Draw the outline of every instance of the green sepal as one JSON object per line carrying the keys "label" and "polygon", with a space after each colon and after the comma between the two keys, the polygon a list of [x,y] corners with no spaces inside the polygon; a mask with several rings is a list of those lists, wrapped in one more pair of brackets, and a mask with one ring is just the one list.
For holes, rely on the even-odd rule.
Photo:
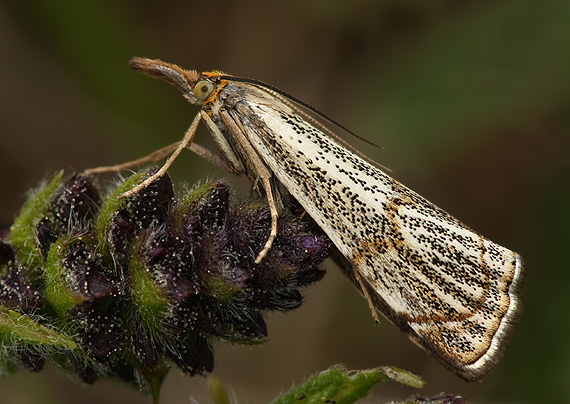
{"label": "green sepal", "polygon": [[130,285],[133,301],[137,308],[141,318],[150,330],[159,330],[161,327],[161,322],[167,309],[168,299],[164,296],[164,292],[151,276],[151,273],[140,253],[144,240],[144,236],[140,236],[133,244],[131,251],[132,255],[129,264],[129,269]]}
{"label": "green sepal", "polygon": [[9,342],[11,346],[17,345],[18,343],[36,345],[40,345],[44,347],[49,347],[73,350],[77,348],[77,344],[68,336],[54,329],[46,327],[37,322],[33,317],[25,315],[13,310],[0,306],[0,341]]}
{"label": "green sepal", "polygon": [[90,240],[89,236],[81,235],[73,235],[58,239],[51,245],[47,257],[44,271],[45,293],[45,298],[60,318],[64,318],[70,310],[79,304],[85,301],[84,297],[74,292],[69,283],[67,277],[68,270],[63,266],[62,261],[67,251],[68,246],[74,242]]}
{"label": "green sepal", "polygon": [[112,192],[101,206],[95,225],[95,231],[96,237],[99,242],[98,251],[104,256],[109,254],[109,237],[113,221],[113,217],[118,210],[124,207],[128,204],[129,200],[128,198],[118,198],[121,194],[128,191],[140,183],[146,174],[146,172],[140,172],[129,177]]}
{"label": "green sepal", "polygon": [[209,294],[216,299],[219,303],[226,304],[231,303],[232,301],[243,289],[234,283],[230,282],[219,273],[207,272],[202,277],[202,281]]}
{"label": "green sepal", "polygon": [[42,262],[41,253],[38,247],[36,237],[36,227],[39,221],[48,214],[49,207],[53,196],[57,191],[63,175],[63,170],[61,170],[42,188],[33,193],[33,194],[24,205],[20,213],[14,222],[10,229],[9,240],[12,247],[16,252],[16,257],[18,262],[24,263],[30,268],[36,269],[40,268]]}
{"label": "green sepal", "polygon": [[192,214],[197,211],[206,198],[206,197],[210,195],[212,190],[220,183],[218,182],[209,182],[192,188],[189,192],[184,194],[177,202],[173,211],[172,217],[173,219],[171,225],[174,231],[181,231],[184,224],[184,220],[187,215]]}

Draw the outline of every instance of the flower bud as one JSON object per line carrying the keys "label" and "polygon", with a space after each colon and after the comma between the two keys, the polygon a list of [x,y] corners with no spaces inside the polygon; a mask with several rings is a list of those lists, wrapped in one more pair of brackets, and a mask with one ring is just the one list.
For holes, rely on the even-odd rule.
{"label": "flower bud", "polygon": [[5,363],[38,372],[46,359],[52,359],[88,384],[101,376],[117,378],[136,386],[142,391],[154,394],[172,364],[189,375],[212,372],[214,361],[213,345],[219,339],[247,344],[263,342],[269,333],[263,315],[269,310],[287,311],[298,307],[303,300],[299,289],[320,279],[324,273],[319,266],[332,250],[329,239],[297,218],[284,214],[278,218],[277,236],[267,256],[257,265],[255,260],[269,236],[271,221],[268,205],[257,200],[231,204],[230,191],[222,182],[206,183],[177,195],[167,174],[128,198],[118,198],[156,171],[138,173],[126,180],[110,193],[102,191],[87,177],[76,175],[63,181],[60,173],[27,202],[4,242],[0,240],[0,316],[15,316],[28,326],[7,330],[7,335],[25,336],[33,331],[37,349],[20,342],[18,346],[4,346]]}

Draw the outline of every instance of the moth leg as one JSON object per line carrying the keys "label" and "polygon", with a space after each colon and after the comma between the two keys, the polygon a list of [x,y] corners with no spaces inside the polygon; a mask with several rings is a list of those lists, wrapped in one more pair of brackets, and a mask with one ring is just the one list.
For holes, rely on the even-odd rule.
{"label": "moth leg", "polygon": [[256,258],[255,263],[259,264],[270,250],[277,233],[277,226],[278,212],[271,182],[272,174],[269,170],[247,138],[243,129],[232,118],[227,111],[221,109],[219,114],[226,129],[228,129],[228,134],[232,139],[234,147],[238,150],[240,155],[245,157],[243,163],[247,171],[248,176],[254,185],[254,190],[258,188],[260,182],[265,192],[269,206],[271,217],[271,225],[270,234],[264,246]]}
{"label": "moth leg", "polygon": [[260,187],[260,179],[259,177],[252,181],[252,190],[256,192],[258,195],[263,196]]}
{"label": "moth leg", "polygon": [[380,323],[380,319],[378,315],[377,309],[375,307],[372,299],[368,292],[367,288],[360,273],[357,271],[353,269],[356,281],[357,281],[364,296],[368,303],[374,319],[376,323]]}
{"label": "moth leg", "polygon": [[177,147],[164,164],[156,173],[146,179],[133,188],[119,195],[119,198],[125,198],[137,193],[142,189],[146,187],[156,180],[164,175],[183,150],[191,144],[196,132],[199,123],[201,119],[201,115],[197,114],[189,128],[185,133],[183,140],[179,142]]}
{"label": "moth leg", "polygon": [[208,149],[196,143],[191,143],[187,148],[199,156],[205,159],[216,166],[228,172],[235,173],[235,169],[226,162],[222,157]]}
{"label": "moth leg", "polygon": [[262,178],[262,183],[265,190],[269,206],[271,218],[271,225],[270,234],[263,248],[259,253],[255,261],[256,264],[259,264],[267,254],[271,248],[274,240],[277,234],[277,225],[278,213],[272,191],[271,184],[269,178]]}
{"label": "moth leg", "polygon": [[[88,169],[83,172],[83,175],[89,175],[120,171],[160,160],[169,155],[180,145],[181,140],[160,149],[144,157],[127,162],[111,166],[105,166]],[[215,153],[204,147],[198,144],[193,143],[186,147],[199,156],[222,169],[229,172],[236,172],[225,160]]]}
{"label": "moth leg", "polygon": [[88,169],[83,172],[84,175],[88,175],[105,173],[110,172],[117,172],[134,167],[145,164],[149,162],[155,162],[164,158],[172,153],[179,146],[181,142],[179,141],[162,148],[144,157],[124,163],[111,166],[105,166]]}
{"label": "moth leg", "polygon": [[229,171],[239,175],[246,171],[242,162],[239,158],[226,138],[210,117],[205,111],[200,111],[200,115],[211,133],[213,138],[225,160],[222,159]]}

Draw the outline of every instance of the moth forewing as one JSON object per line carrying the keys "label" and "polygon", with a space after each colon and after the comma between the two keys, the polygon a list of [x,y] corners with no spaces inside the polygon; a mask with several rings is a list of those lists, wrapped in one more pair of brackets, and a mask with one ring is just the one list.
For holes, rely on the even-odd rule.
{"label": "moth forewing", "polygon": [[521,309],[520,294],[524,277],[524,268],[519,255],[486,239],[363,159],[343,147],[303,119],[304,113],[297,113],[293,105],[275,94],[276,89],[248,79],[234,79],[217,72],[199,74],[163,62],[136,58],[132,66],[152,76],[165,79],[181,90],[190,101],[202,100],[203,109],[200,114],[219,144],[222,154],[236,172],[245,172],[256,186],[260,182],[268,198],[272,214],[271,234],[261,253],[267,252],[275,235],[277,212],[271,183],[273,175],[289,193],[297,200],[337,247],[342,269],[372,305],[444,365],[466,380],[480,380],[490,371],[500,356],[515,319]]}
{"label": "moth forewing", "polygon": [[376,307],[415,341],[457,374],[468,380],[478,380],[488,373],[498,358],[520,304],[518,296],[523,269],[522,262],[517,254],[486,239],[465,226],[445,212],[388,176],[379,169],[345,149],[301,118],[292,108],[254,88],[249,91],[239,91],[240,103],[230,103],[236,90],[229,86],[221,93],[234,108],[226,108],[234,120],[241,122],[249,141],[277,178],[330,238],[355,271],[368,285],[368,294],[376,294]]}

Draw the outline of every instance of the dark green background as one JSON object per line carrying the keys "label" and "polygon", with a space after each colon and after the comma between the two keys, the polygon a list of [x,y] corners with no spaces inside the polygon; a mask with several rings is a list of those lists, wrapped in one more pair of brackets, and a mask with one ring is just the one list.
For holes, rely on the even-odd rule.
{"label": "dark green background", "polygon": [[[386,321],[375,327],[366,303],[330,262],[326,279],[306,292],[306,304],[290,315],[269,318],[270,341],[261,347],[217,346],[215,376],[231,387],[240,402],[264,403],[308,375],[340,362],[355,370],[390,363],[423,375],[430,385],[421,394],[430,395],[443,391],[465,395],[472,402],[570,402],[569,290],[570,185],[570,1],[340,1],[322,0],[197,2],[20,0],[0,3],[0,223],[9,224],[23,202],[25,191],[57,169],[78,170],[136,158],[179,139],[196,112],[171,86],[129,71],[125,64],[134,55],[159,58],[199,70],[215,69],[268,82],[302,99],[384,148],[378,151],[350,137],[347,141],[392,170],[393,176],[494,241],[520,252],[528,268],[524,313],[499,365],[483,383],[466,384],[437,364]],[[55,403],[146,402],[144,398],[125,386],[102,381],[86,388],[50,368],[39,374],[20,373],[13,379],[0,381],[1,403]],[[191,395],[200,402],[210,402],[205,379],[185,377],[174,370],[163,387],[162,403],[188,403]],[[172,173],[176,180],[191,182],[208,177],[231,177],[187,152],[176,163]],[[373,393],[377,400],[402,399],[416,392],[398,386],[382,385]],[[246,181],[232,179],[237,195],[246,195],[249,186]],[[199,143],[212,145],[204,128],[198,134]]]}

